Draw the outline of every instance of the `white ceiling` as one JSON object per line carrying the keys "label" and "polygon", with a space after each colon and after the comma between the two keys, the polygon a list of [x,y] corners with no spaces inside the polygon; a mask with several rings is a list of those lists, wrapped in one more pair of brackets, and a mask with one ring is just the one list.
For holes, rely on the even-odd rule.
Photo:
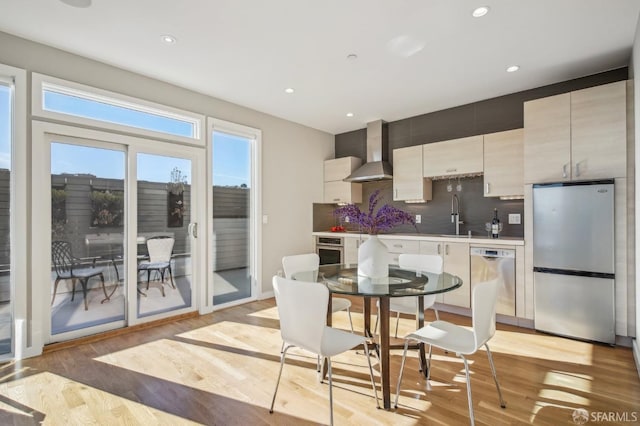
{"label": "white ceiling", "polygon": [[[392,121],[612,69],[628,65],[640,8],[639,0],[326,0],[313,2],[306,0],[93,0],[90,8],[76,8],[57,0],[0,0],[0,30],[85,56],[334,134],[365,127],[367,122],[377,119]],[[482,18],[472,18],[471,11],[480,5],[489,5],[490,13]],[[172,33],[178,40],[174,45],[163,44],[159,36]],[[512,64],[520,65],[520,71],[506,74],[505,69]],[[284,94],[286,87],[295,87],[295,94]],[[359,55],[355,61],[346,59],[351,52]],[[347,111],[356,115],[346,118]]]}

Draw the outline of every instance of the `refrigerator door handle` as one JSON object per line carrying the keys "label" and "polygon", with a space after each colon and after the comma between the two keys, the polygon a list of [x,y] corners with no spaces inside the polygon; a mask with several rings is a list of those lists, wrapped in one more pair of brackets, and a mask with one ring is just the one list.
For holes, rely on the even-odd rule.
{"label": "refrigerator door handle", "polygon": [[563,178],[567,178],[568,177],[567,172],[567,167],[568,163],[565,163],[563,166],[562,171],[563,173],[562,174]]}

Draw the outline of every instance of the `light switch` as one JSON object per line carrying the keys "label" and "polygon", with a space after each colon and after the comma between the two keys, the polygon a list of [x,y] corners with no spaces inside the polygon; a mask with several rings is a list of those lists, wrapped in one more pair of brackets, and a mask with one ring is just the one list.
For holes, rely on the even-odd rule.
{"label": "light switch", "polygon": [[416,214],[415,219],[416,224],[420,224],[421,222],[421,216],[420,214]]}
{"label": "light switch", "polygon": [[511,224],[521,224],[521,215],[519,214],[509,214],[508,217],[508,223]]}

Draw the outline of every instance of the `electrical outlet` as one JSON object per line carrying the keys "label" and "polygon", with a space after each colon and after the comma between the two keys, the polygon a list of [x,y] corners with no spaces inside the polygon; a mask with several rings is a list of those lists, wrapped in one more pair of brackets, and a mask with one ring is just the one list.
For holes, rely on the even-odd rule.
{"label": "electrical outlet", "polygon": [[521,224],[521,215],[519,214],[509,214],[508,217],[508,223],[511,224]]}
{"label": "electrical outlet", "polygon": [[350,223],[350,219],[349,216],[346,216],[345,218],[345,222],[348,223]]}
{"label": "electrical outlet", "polygon": [[415,219],[416,224],[422,223],[421,222],[421,216],[420,214],[416,214]]}

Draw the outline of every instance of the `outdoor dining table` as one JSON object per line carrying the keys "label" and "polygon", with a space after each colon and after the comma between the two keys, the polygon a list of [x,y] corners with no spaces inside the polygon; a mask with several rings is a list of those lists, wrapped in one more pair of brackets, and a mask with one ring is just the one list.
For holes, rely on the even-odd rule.
{"label": "outdoor dining table", "polygon": [[[424,300],[422,296],[448,292],[460,287],[463,283],[459,277],[445,272],[441,273],[419,273],[415,271],[402,269],[396,266],[390,265],[388,277],[373,279],[358,275],[357,264],[334,264],[319,266],[317,281],[325,283],[332,294],[359,296],[364,298],[364,334],[373,339],[374,335],[371,330],[371,298],[379,298],[380,331],[379,340],[376,348],[379,354],[381,385],[383,397],[383,405],[386,410],[391,409],[390,398],[390,349],[395,348],[390,345],[389,314],[390,297],[418,296],[416,306],[416,330],[424,326]],[[426,377],[428,374],[424,344],[418,344],[421,371]],[[330,297],[327,318],[327,325],[332,326]],[[396,348],[403,348],[401,344]]]}

